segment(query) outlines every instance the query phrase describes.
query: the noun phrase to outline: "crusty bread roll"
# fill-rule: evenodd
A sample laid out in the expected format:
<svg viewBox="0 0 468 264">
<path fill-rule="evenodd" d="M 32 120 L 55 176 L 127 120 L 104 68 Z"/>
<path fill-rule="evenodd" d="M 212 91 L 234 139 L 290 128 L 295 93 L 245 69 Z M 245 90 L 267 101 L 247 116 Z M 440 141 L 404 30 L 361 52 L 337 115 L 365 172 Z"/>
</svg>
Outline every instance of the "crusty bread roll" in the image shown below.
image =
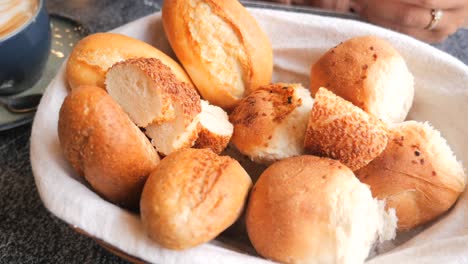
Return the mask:
<svg viewBox="0 0 468 264">
<path fill-rule="evenodd" d="M 59 113 L 58 134 L 62 150 L 74 169 L 87 180 L 98 193 L 110 201 L 131 208 L 137 208 L 143 186 L 147 177 L 155 168 L 159 161 L 159 157 L 153 147 L 145 136 L 132 122 L 120 107 L 104 90 L 89 86 L 83 86 L 73 90 L 65 99 Z"/>
<path fill-rule="evenodd" d="M 320 87 L 325 87 L 341 97 L 351 102 L 365 111 L 388 123 L 403 121 L 407 115 L 412 104 L 414 95 L 413 77 L 400 54 L 386 41 L 372 36 L 364 36 L 350 39 L 333 48 L 326 53 L 311 67 L 311 91 L 314 96 Z"/>
<path fill-rule="evenodd" d="M 309 153 L 321 156 L 325 156 L 339 160 L 354 171 L 366 165 L 383 152 L 387 144 L 388 139 L 386 125 L 381 121 L 345 100 L 336 95 L 324 88 L 320 88 L 316 94 L 314 104 L 307 127 L 304 144 L 305 148 Z"/>
<path fill-rule="evenodd" d="M 106 76 L 106 83 L 108 92 L 124 109 L 138 126 L 145 127 L 146 133 L 151 139 L 158 152 L 167 155 L 179 149 L 192 146 L 197 138 L 199 127 L 199 115 L 201 111 L 200 98 L 196 91 L 185 83 L 178 81 L 172 71 L 159 60 L 154 58 L 131 59 L 115 64 L 108 72 Z"/>
<path fill-rule="evenodd" d="M 368 165 L 355 172 L 359 179 L 370 186 L 374 197 L 386 200 L 387 207 L 396 209 L 399 230 L 407 230 L 432 220 L 446 211 L 454 204 L 465 187 L 466 179 L 462 165 L 458 162 L 447 143 L 441 136 L 439 132 L 428 124 L 414 121 L 409 121 L 391 127 L 389 144 L 383 153 Z"/>
<path fill-rule="evenodd" d="M 71 90 L 81 85 L 90 85 L 105 88 L 105 75 L 108 69 L 114 64 L 127 59 L 140 57 L 151 58 L 157 58 L 170 68 L 180 81 L 193 85 L 182 67 L 176 62 L 165 54 L 154 47 L 142 41 L 118 34 L 114 33 L 97 33 L 88 36 L 77 43 L 74 48 L 67 62 L 66 77 Z"/>
<path fill-rule="evenodd" d="M 163 247 L 180 250 L 192 247 L 208 241 L 214 238 L 229 226 L 234 223 L 241 213 L 252 183 L 249 176 L 237 161 L 227 156 L 219 156 L 208 149 L 184 149 L 170 155 L 163 159 L 156 169 L 150 176 L 144 187 L 140 205 L 142 223 L 149 236 Z"/>
<path fill-rule="evenodd" d="M 151 138 L 152 143 L 158 152 L 166 156 L 174 152 L 183 148 L 188 148 L 192 147 L 197 139 L 200 128 L 199 121 L 201 108 L 198 100 L 198 104 L 190 100 L 196 97 L 183 96 L 185 97 L 180 97 L 180 101 L 174 101 L 174 109 L 177 117 L 174 120 L 151 124 L 145 128 L 147 136 Z M 194 91 L 194 95 L 197 95 Z"/>
<path fill-rule="evenodd" d="M 233 132 L 233 125 L 229 122 L 229 118 L 227 114 L 224 110 L 219 107 L 209 104 L 207 101 L 203 100 L 201 102 L 201 108 L 202 110 L 199 116 L 200 122 L 200 130 L 196 141 L 194 147 L 197 148 L 207 148 L 211 149 L 214 153 L 220 154 L 227 146 L 232 136 Z"/>
<path fill-rule="evenodd" d="M 162 11 L 163 26 L 171 46 L 203 97 L 211 103 L 227 109 L 233 108 L 236 102 L 245 95 L 260 86 L 268 84 L 271 80 L 273 65 L 271 45 L 267 37 L 255 20 L 237 0 L 224 1 L 216 0 L 165 0 Z"/>
<path fill-rule="evenodd" d="M 395 234 L 396 220 L 394 211 L 385 212 L 383 203 L 373 199 L 368 186 L 359 182 L 352 171 L 338 161 L 312 156 L 300 156 L 286 159 L 275 163 L 265 170 L 256 183 L 251 193 L 246 213 L 246 220 L 248 235 L 253 245 L 259 254 L 269 259 L 285 263 L 362 263 L 368 255 L 371 247 L 378 238 L 382 241 L 393 238 Z"/>
<path fill-rule="evenodd" d="M 266 164 L 285 158 L 303 154 L 304 148 L 303 149 L 304 136 L 310 111 L 312 107 L 313 101 L 308 91 L 299 84 L 293 84 L 277 83 L 261 87 L 242 100 L 231 114 L 230 119 L 234 126 L 234 132 L 232 138 L 232 142 L 241 153 L 250 157 L 254 162 Z"/>
</svg>

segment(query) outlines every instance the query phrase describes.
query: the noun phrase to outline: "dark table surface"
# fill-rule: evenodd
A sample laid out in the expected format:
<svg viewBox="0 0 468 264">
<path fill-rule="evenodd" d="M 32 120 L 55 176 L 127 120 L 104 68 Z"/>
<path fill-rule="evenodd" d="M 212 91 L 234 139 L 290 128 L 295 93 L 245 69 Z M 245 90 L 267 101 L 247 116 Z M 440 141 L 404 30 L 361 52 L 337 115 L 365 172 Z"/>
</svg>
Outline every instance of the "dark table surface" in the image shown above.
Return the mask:
<svg viewBox="0 0 468 264">
<path fill-rule="evenodd" d="M 29 141 L 31 126 L 27 125 L 0 133 L 0 263 L 126 263 L 125 261 L 107 252 L 91 239 L 75 232 L 66 224 L 52 215 L 45 209 L 40 200 L 34 183 L 29 160 Z M 49 12 L 62 15 L 81 22 L 91 32 L 106 31 L 159 10 L 161 0 L 48 0 L 47 5 Z M 462 29 L 443 43 L 436 46 L 468 64 L 468 29 Z M 310 10 L 295 8 L 297 12 L 319 12 L 316 10 Z M 331 13 L 320 13 L 326 15 Z"/>
</svg>

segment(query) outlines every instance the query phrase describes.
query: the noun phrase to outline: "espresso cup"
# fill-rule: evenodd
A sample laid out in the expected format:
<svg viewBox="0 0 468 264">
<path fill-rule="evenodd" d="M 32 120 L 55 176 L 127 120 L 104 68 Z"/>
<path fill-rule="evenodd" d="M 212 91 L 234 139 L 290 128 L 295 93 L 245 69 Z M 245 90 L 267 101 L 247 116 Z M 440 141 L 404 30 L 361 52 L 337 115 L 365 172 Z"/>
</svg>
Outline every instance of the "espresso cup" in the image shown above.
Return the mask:
<svg viewBox="0 0 468 264">
<path fill-rule="evenodd" d="M 18 93 L 31 87 L 38 81 L 45 67 L 50 52 L 51 38 L 49 19 L 45 6 L 44 0 L 0 0 L 0 95 L 5 95 Z"/>
</svg>

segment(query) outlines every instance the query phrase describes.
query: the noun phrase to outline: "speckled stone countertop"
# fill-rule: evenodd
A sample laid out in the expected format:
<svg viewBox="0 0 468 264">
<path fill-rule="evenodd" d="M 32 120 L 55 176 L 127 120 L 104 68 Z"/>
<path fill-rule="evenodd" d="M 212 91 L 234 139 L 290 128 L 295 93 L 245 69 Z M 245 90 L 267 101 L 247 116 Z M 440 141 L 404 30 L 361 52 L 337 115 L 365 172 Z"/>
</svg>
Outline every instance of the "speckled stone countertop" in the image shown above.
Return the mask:
<svg viewBox="0 0 468 264">
<path fill-rule="evenodd" d="M 29 159 L 29 150 L 30 124 L 0 133 L 0 263 L 126 263 L 125 261 L 107 252 L 91 239 L 75 232 L 69 226 L 50 214 L 41 203 L 36 189 L 31 171 Z M 161 1 L 146 0 L 47 0 L 47 5 L 49 12 L 68 17 L 81 22 L 86 29 L 90 32 L 106 31 L 159 10 Z M 462 29 L 437 47 L 449 53 L 468 64 L 468 30 Z M 304 9 L 296 8 L 297 12 L 311 12 Z"/>
</svg>

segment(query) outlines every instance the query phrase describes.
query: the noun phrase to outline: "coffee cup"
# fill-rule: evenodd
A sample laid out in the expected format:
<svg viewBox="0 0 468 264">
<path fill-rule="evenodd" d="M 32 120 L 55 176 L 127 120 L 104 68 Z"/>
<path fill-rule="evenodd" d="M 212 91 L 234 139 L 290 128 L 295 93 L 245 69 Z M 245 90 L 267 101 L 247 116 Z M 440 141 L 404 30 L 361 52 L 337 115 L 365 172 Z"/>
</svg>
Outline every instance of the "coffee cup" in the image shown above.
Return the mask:
<svg viewBox="0 0 468 264">
<path fill-rule="evenodd" d="M 0 0 L 0 95 L 5 95 L 18 93 L 31 87 L 38 81 L 45 67 L 50 52 L 51 38 L 49 19 L 45 6 L 44 0 Z"/>
</svg>

